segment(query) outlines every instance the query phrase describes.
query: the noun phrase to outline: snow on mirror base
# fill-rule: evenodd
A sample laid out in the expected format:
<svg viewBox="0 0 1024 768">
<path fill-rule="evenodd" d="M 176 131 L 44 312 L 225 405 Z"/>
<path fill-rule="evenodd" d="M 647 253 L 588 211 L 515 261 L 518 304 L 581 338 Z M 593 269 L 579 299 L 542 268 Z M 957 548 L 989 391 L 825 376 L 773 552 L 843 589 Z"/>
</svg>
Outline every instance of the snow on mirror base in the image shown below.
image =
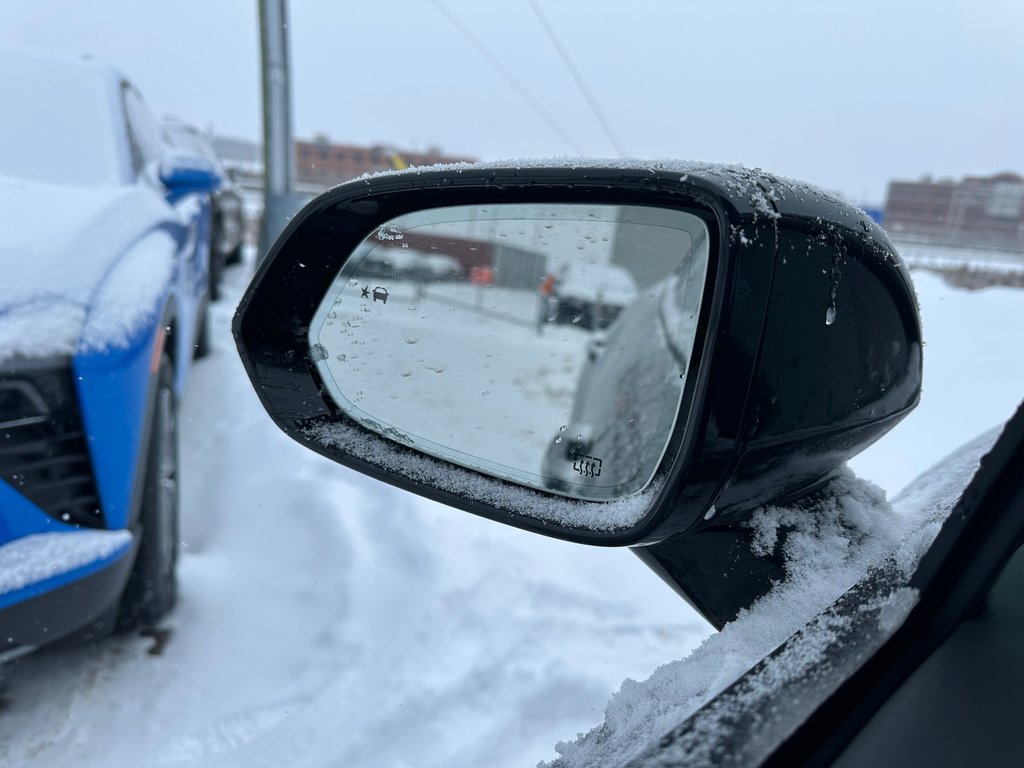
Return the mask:
<svg viewBox="0 0 1024 768">
<path fill-rule="evenodd" d="M 436 457 L 513 482 L 583 500 L 610 501 L 640 492 L 650 483 L 668 445 L 679 410 L 708 268 L 708 229 L 703 219 L 683 211 L 639 206 L 543 203 L 472 205 L 416 211 L 390 220 L 361 242 L 339 272 L 310 324 L 310 350 L 326 389 L 337 406 L 365 428 Z"/>
</svg>

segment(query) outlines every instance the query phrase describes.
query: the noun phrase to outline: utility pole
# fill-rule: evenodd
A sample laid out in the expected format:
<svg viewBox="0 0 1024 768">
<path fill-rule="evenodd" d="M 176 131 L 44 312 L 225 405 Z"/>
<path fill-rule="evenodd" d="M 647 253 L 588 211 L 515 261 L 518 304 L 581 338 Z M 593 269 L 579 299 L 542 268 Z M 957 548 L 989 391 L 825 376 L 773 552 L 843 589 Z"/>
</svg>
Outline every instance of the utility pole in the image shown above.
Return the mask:
<svg viewBox="0 0 1024 768">
<path fill-rule="evenodd" d="M 287 41 L 287 0 L 259 0 L 261 47 L 263 127 L 264 187 L 264 210 L 260 235 L 259 260 L 265 258 L 271 246 L 303 202 L 293 191 L 294 167 L 291 122 L 290 81 Z"/>
</svg>

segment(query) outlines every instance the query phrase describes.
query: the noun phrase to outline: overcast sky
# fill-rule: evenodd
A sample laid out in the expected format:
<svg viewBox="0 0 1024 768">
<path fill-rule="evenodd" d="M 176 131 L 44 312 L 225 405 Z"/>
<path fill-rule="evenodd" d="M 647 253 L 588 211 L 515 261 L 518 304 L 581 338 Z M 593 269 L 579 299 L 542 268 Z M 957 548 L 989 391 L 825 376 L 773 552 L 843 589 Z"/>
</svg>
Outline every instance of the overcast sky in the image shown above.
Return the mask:
<svg viewBox="0 0 1024 768">
<path fill-rule="evenodd" d="M 537 0 L 546 19 L 604 115 L 614 137 L 627 156 L 737 162 L 816 182 L 863 203 L 882 202 L 888 179 L 1024 171 L 1024 3 L 1019 0 L 949 0 L 837 2 L 642 0 Z M 291 0 L 289 21 L 295 134 L 303 139 L 321 133 L 340 143 L 383 143 L 417 150 L 435 144 L 450 153 L 489 159 L 562 155 L 614 156 L 617 152 L 527 0 L 334 0 Z M 177 0 L 173 2 L 5 0 L 0 9 L 0 42 L 87 55 L 123 68 L 158 112 L 176 115 L 221 134 L 257 139 L 261 128 L 257 0 Z"/>
</svg>

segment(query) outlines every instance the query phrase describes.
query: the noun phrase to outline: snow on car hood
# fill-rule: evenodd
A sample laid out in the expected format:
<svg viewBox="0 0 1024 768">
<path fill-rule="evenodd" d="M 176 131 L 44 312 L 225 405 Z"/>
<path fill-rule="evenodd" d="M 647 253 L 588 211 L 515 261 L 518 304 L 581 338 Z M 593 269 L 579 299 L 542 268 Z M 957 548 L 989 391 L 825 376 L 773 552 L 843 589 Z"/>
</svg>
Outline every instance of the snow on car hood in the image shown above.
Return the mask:
<svg viewBox="0 0 1024 768">
<path fill-rule="evenodd" d="M 74 353 L 98 292 L 123 257 L 146 231 L 167 218 L 168 210 L 159 193 L 140 184 L 126 187 L 90 188 L 45 185 L 0 176 L 0 208 L 4 213 L 4 224 L 0 231 L 0 344 L 0 361 L 16 356 L 37 357 Z M 93 333 L 89 346 L 102 347 L 104 340 Z M 152 267 L 166 275 L 167 264 L 158 262 Z"/>
</svg>

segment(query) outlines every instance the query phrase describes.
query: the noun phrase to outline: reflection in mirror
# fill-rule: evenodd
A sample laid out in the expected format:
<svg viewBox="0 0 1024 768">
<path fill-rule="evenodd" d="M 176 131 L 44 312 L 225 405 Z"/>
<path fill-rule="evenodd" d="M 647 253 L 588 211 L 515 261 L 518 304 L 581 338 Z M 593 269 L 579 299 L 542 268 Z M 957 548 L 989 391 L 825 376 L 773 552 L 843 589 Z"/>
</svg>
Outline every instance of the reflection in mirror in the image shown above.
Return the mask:
<svg viewBox="0 0 1024 768">
<path fill-rule="evenodd" d="M 501 204 L 432 209 L 403 215 L 384 224 L 362 242 L 346 262 L 316 312 L 310 330 L 310 349 L 328 393 L 343 412 L 369 429 L 434 456 L 520 484 L 594 502 L 617 499 L 642 491 L 653 478 L 672 433 L 693 345 L 708 265 L 708 231 L 703 219 L 684 211 L 636 206 L 565 204 Z"/>
</svg>

